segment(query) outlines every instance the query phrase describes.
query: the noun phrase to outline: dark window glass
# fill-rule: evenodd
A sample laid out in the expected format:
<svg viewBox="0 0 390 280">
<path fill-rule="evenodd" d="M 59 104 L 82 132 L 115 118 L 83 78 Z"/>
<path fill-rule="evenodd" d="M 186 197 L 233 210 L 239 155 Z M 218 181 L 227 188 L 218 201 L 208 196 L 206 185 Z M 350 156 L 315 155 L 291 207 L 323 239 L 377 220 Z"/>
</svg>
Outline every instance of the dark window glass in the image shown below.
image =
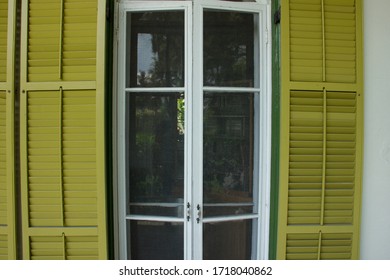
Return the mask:
<svg viewBox="0 0 390 280">
<path fill-rule="evenodd" d="M 135 214 L 161 215 L 176 216 L 182 211 L 184 188 L 184 94 L 180 93 L 129 93 L 127 114 L 128 129 L 127 133 L 128 145 L 128 179 L 129 195 L 128 202 Z M 142 203 L 146 203 L 143 207 Z"/>
<path fill-rule="evenodd" d="M 254 98 L 254 93 L 216 93 L 206 92 L 204 95 L 204 133 L 203 190 L 203 198 L 206 205 L 210 203 L 217 204 L 230 203 L 253 203 L 253 176 L 254 122 L 254 110 L 253 106 Z M 232 213 L 240 214 L 248 212 L 248 207 L 235 207 L 235 210 L 231 209 Z M 205 216 L 212 215 L 219 213 L 218 209 L 208 210 L 204 212 Z M 221 210 L 222 215 L 228 210 Z"/>
<path fill-rule="evenodd" d="M 254 15 L 248 13 L 226 12 L 205 11 L 204 16 L 204 85 L 209 86 L 254 87 Z"/>
<path fill-rule="evenodd" d="M 241 220 L 239 221 L 234 221 L 211 223 L 205 223 L 203 226 L 203 260 L 247 260 L 251 259 L 252 251 L 252 220 Z"/>
<path fill-rule="evenodd" d="M 180 87 L 184 86 L 184 12 L 178 11 L 170 11 L 168 12 L 148 12 L 132 13 L 128 15 L 127 30 L 127 46 L 129 55 L 127 58 L 127 87 Z"/>
<path fill-rule="evenodd" d="M 128 239 L 130 258 L 134 260 L 182 260 L 184 257 L 184 238 L 183 223 L 167 222 L 141 221 L 128 221 Z"/>
</svg>

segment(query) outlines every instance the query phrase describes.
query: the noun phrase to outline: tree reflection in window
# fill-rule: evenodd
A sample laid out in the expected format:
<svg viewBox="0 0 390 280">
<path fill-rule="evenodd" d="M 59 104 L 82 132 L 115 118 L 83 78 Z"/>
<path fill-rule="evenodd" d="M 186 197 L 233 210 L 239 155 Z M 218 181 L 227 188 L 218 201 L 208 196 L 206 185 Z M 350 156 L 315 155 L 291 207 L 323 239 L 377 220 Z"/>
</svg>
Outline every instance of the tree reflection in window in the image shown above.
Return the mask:
<svg viewBox="0 0 390 280">
<path fill-rule="evenodd" d="M 129 149 L 129 166 L 130 202 L 173 202 L 183 197 L 184 171 L 184 93 L 132 93 L 129 97 L 129 138 L 130 142 Z"/>
<path fill-rule="evenodd" d="M 127 59 L 127 67 L 129 68 L 127 80 L 127 85 L 131 87 L 180 87 L 184 86 L 184 13 L 177 11 L 170 11 L 168 12 L 146 12 L 132 13 L 128 18 L 128 32 L 127 45 L 130 55 Z"/>
<path fill-rule="evenodd" d="M 205 92 L 204 99 L 204 168 L 204 200 L 206 203 L 217 202 L 252 202 L 253 192 L 252 193 L 253 175 L 253 140 L 254 135 L 253 102 L 253 93 L 227 93 Z"/>
<path fill-rule="evenodd" d="M 248 13 L 205 11 L 204 16 L 204 86 L 223 86 L 246 87 L 253 87 L 254 83 L 254 36 L 254 15 Z"/>
</svg>

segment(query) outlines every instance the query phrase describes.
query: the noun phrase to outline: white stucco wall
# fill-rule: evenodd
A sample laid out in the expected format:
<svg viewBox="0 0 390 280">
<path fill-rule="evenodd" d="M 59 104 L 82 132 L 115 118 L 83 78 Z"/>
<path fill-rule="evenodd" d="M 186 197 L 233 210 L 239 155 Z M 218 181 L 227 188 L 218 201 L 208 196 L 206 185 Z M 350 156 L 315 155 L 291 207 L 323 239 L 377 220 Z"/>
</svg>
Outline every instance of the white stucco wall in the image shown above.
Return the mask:
<svg viewBox="0 0 390 280">
<path fill-rule="evenodd" d="M 360 259 L 390 259 L 390 0 L 364 0 L 364 75 L 365 92 L 364 149 L 363 182 L 361 238 Z"/>
</svg>

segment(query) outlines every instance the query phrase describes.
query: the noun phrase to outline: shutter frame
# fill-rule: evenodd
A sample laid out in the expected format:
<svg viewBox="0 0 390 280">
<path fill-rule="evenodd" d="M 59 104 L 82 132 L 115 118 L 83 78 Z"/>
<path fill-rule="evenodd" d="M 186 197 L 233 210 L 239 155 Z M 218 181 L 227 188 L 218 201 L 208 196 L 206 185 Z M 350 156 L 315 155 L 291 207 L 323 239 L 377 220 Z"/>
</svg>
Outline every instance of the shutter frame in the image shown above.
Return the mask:
<svg viewBox="0 0 390 280">
<path fill-rule="evenodd" d="M 105 56 L 106 0 L 71 1 L 67 0 L 58 0 L 49 7 L 58 14 L 53 20 L 54 24 L 46 34 L 31 34 L 30 27 L 42 16 L 40 12 L 30 14 L 30 9 L 38 9 L 43 2 L 39 0 L 31 0 L 22 2 L 21 81 L 21 166 L 22 201 L 23 259 L 108 259 L 106 216 L 105 110 Z M 44 60 L 40 61 L 40 55 L 29 51 L 30 44 L 37 41 L 30 40 L 30 36 L 54 36 L 59 47 Z M 93 29 L 88 40 L 90 47 L 73 44 L 80 41 L 73 39 L 80 35 L 77 26 Z M 39 142 L 44 137 L 48 146 L 45 150 Z M 57 251 L 50 251 L 50 243 L 56 244 Z M 31 76 L 32 73 L 50 73 L 50 75 Z M 87 75 L 76 72 L 85 69 L 91 72 Z M 83 174 L 77 171 L 78 168 L 88 168 Z M 79 240 L 88 245 L 84 249 Z M 75 62 L 79 67 L 72 67 Z"/>
<path fill-rule="evenodd" d="M 0 79 L 1 107 L 1 120 L 2 124 L 1 139 L 1 149 L 2 165 L 5 164 L 1 174 L 2 180 L 0 183 L 0 204 L 2 217 L 0 220 L 0 259 L 16 259 L 16 238 L 15 229 L 16 225 L 15 218 L 15 189 L 14 142 L 14 97 L 15 93 L 14 76 L 15 67 L 14 63 L 15 51 L 16 15 L 16 0 L 2 0 L 0 3 L 4 9 L 2 11 L 6 16 L 2 18 L 5 25 L 2 26 L 2 42 L 6 43 L 0 47 L 4 52 L 2 55 L 2 69 L 0 70 L 3 74 Z"/>
<path fill-rule="evenodd" d="M 277 259 L 359 259 L 362 153 L 363 141 L 363 115 L 362 22 L 362 0 L 346 0 L 338 2 L 326 0 L 317 0 L 315 9 L 329 10 L 329 5 L 355 5 L 341 10 L 354 10 L 355 16 L 354 27 L 346 31 L 355 30 L 355 61 L 355 75 L 354 79 L 335 79 L 327 74 L 329 66 L 338 66 L 337 56 L 330 57 L 337 62 L 328 63 L 329 49 L 327 30 L 327 15 L 322 14 L 318 21 L 325 22 L 320 34 L 308 34 L 323 41 L 321 72 L 322 79 L 314 79 L 310 76 L 301 75 L 302 79 L 293 74 L 296 55 L 291 52 L 297 39 L 291 37 L 291 30 L 296 27 L 294 21 L 294 13 L 298 13 L 302 16 L 308 14 L 298 10 L 308 9 L 307 4 L 313 4 L 313 1 L 303 0 L 282 0 L 281 41 L 282 75 L 281 119 L 280 176 Z M 292 141 L 293 132 L 305 132 L 305 128 L 293 127 L 306 122 L 302 118 L 306 118 L 307 131 L 319 133 L 320 148 L 313 142 L 300 146 Z M 315 187 L 311 186 L 311 194 L 302 190 L 301 194 L 311 196 L 309 200 L 304 197 L 293 197 L 290 186 L 292 176 L 301 190 L 304 183 L 321 185 L 321 189 L 314 193 Z M 298 157 L 317 157 L 317 170 L 313 164 L 310 170 L 300 170 L 304 164 L 299 167 L 295 161 Z M 303 100 L 301 106 L 296 104 L 296 92 L 318 93 L 319 102 L 312 99 Z M 338 96 L 342 97 L 349 93 L 353 93 L 357 102 L 349 109 L 350 100 L 337 100 L 330 98 L 326 101 L 321 93 L 328 93 L 331 97 Z M 350 166 L 343 162 L 349 159 L 354 161 L 354 172 L 349 171 Z M 339 182 L 339 197 L 336 191 L 332 182 Z M 352 177 L 353 189 L 348 192 L 347 186 Z M 353 208 L 349 207 L 351 192 L 353 196 Z M 355 137 L 345 135 L 355 131 Z M 319 116 L 323 116 L 322 121 L 315 121 Z M 345 134 L 340 134 L 341 129 L 345 129 Z M 296 111 L 307 110 L 306 114 Z M 351 120 L 353 110 L 355 119 Z M 317 215 L 321 208 L 323 214 Z M 290 203 L 299 203 L 292 207 Z M 352 127 L 346 129 L 346 125 Z M 336 20 L 333 24 L 338 25 Z M 348 215 L 353 215 L 348 219 Z"/>
</svg>

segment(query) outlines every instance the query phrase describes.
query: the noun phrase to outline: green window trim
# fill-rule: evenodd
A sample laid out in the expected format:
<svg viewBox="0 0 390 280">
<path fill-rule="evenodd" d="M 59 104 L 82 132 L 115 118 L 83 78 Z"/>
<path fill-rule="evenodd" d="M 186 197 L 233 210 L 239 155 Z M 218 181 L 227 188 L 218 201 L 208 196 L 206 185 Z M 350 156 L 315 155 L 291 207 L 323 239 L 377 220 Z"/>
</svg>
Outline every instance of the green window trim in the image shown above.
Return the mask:
<svg viewBox="0 0 390 280">
<path fill-rule="evenodd" d="M 270 216 L 270 228 L 269 251 L 269 260 L 276 260 L 277 246 L 278 207 L 279 185 L 279 166 L 280 132 L 280 62 L 280 23 L 276 22 L 273 22 L 272 27 L 272 103 L 272 134 L 271 177 L 271 194 L 270 203 L 271 207 Z M 280 0 L 273 0 L 271 6 L 272 10 L 271 15 L 274 15 L 280 9 Z"/>
</svg>

